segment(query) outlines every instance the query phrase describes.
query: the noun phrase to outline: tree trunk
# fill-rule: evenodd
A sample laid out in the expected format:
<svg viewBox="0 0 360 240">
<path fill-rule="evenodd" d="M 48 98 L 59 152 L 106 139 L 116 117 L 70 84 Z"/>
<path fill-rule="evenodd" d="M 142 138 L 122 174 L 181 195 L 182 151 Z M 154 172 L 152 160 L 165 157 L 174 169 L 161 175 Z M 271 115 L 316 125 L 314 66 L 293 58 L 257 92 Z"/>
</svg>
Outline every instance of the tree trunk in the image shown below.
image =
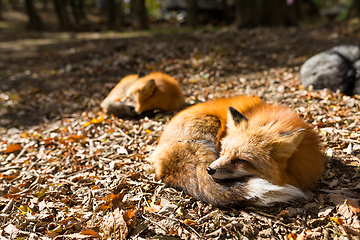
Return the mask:
<svg viewBox="0 0 360 240">
<path fill-rule="evenodd" d="M 81 19 L 86 20 L 87 20 L 87 17 L 84 10 L 84 0 L 78 0 L 79 6 L 78 4 L 79 12 Z"/>
<path fill-rule="evenodd" d="M 348 12 L 348 15 L 347 13 L 346 19 L 351 19 L 349 18 L 360 16 L 360 1 L 358 0 L 353 0 Z"/>
<path fill-rule="evenodd" d="M 70 1 L 71 5 L 72 11 L 76 24 L 81 24 L 83 20 L 86 20 L 86 16 L 83 9 L 83 0 L 72 0 Z"/>
<path fill-rule="evenodd" d="M 33 4 L 33 0 L 25 0 L 25 3 L 27 12 L 29 19 L 27 26 L 27 29 L 32 30 L 43 30 L 44 28 L 44 26 L 40 18 L 37 14 Z"/>
<path fill-rule="evenodd" d="M 113 30 L 116 29 L 117 12 L 116 1 L 114 0 L 109 0 L 107 1 L 108 19 L 108 28 L 109 30 Z"/>
<path fill-rule="evenodd" d="M 189 26 L 192 27 L 196 27 L 198 25 L 197 12 L 197 1 L 195 0 L 186 0 L 187 14 L 187 21 Z"/>
<path fill-rule="evenodd" d="M 74 19 L 75 19 L 75 23 L 78 24 L 80 24 L 81 20 L 81 18 L 79 12 L 77 0 L 70 0 L 71 7 Z"/>
<path fill-rule="evenodd" d="M 13 10 L 21 10 L 21 7 L 19 5 L 19 1 L 17 0 L 9 0 L 9 2 Z"/>
<path fill-rule="evenodd" d="M 222 17 L 225 22 L 226 25 L 229 24 L 229 12 L 230 14 L 228 0 L 222 0 L 222 8 L 223 6 L 222 13 L 223 16 Z"/>
<path fill-rule="evenodd" d="M 49 1 L 47 0 L 43 0 L 41 1 L 42 3 L 42 10 L 49 10 L 49 6 L 48 5 Z"/>
<path fill-rule="evenodd" d="M 316 18 L 320 16 L 319 12 L 319 8 L 314 3 L 312 0 L 303 0 L 299 1 L 301 3 L 299 4 L 303 4 L 307 5 L 307 9 L 306 14 L 307 15 L 311 17 L 315 17 Z"/>
<path fill-rule="evenodd" d="M 236 4 L 235 7 L 235 19 L 234 24 L 237 28 L 241 28 L 240 27 L 243 21 L 243 17 L 245 16 L 242 15 L 241 8 L 241 2 L 243 1 L 239 0 L 236 0 L 235 3 Z"/>
<path fill-rule="evenodd" d="M 137 4 L 136 5 L 136 13 L 137 17 L 139 20 L 140 26 L 138 26 L 142 29 L 147 29 L 149 28 L 149 24 L 147 10 L 145 4 L 145 0 L 135 0 Z"/>
<path fill-rule="evenodd" d="M 54 0 L 54 2 L 55 8 L 59 23 L 59 26 L 60 30 L 67 31 L 74 29 L 70 21 L 68 14 L 66 10 L 67 0 Z"/>
<path fill-rule="evenodd" d="M 275 26 L 284 25 L 296 25 L 298 17 L 297 14 L 296 4 L 288 5 L 287 5 L 286 1 L 282 0 L 274 0 L 270 1 L 266 0 L 262 0 L 263 5 L 262 12 L 262 16 L 263 16 L 260 22 L 263 25 Z"/>
<path fill-rule="evenodd" d="M 0 20 L 3 20 L 2 13 L 3 5 L 1 0 L 0 1 Z"/>
<path fill-rule="evenodd" d="M 117 7 L 118 8 L 118 12 L 119 24 L 120 28 L 126 27 L 125 26 L 124 13 L 124 9 L 123 0 L 120 0 L 120 1 Z"/>
<path fill-rule="evenodd" d="M 122 29 L 124 25 L 123 14 L 123 1 L 121 0 L 120 1 L 118 4 L 116 1 L 117 0 L 108 0 L 107 4 L 108 18 L 108 29 L 111 30 L 120 30 Z"/>
<path fill-rule="evenodd" d="M 300 12 L 299 7 L 302 5 L 298 4 L 287 5 L 286 0 L 258 0 L 254 1 L 246 0 L 237 0 L 236 17 L 235 26 L 239 28 L 256 26 L 263 25 L 271 26 L 288 25 L 296 25 L 299 18 Z"/>
<path fill-rule="evenodd" d="M 136 6 L 137 2 L 136 1 L 138 0 L 130 0 L 130 12 L 136 12 Z"/>
<path fill-rule="evenodd" d="M 258 25 L 259 18 L 258 20 L 257 15 L 259 15 L 261 11 L 262 4 L 261 0 L 254 1 L 252 0 L 238 0 L 234 3 L 236 3 L 236 10 L 235 15 L 236 13 L 234 25 L 238 28 L 251 27 Z"/>
</svg>

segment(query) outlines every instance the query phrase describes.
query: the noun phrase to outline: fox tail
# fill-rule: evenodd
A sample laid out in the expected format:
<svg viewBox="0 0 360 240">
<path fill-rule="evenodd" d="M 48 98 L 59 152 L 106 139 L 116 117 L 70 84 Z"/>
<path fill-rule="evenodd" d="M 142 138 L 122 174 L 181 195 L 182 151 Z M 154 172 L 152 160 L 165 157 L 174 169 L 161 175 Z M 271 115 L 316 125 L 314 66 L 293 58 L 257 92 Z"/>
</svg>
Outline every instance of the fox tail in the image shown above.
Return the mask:
<svg viewBox="0 0 360 240">
<path fill-rule="evenodd" d="M 232 181 L 222 182 L 216 182 L 207 172 L 207 167 L 219 157 L 215 145 L 209 142 L 201 140 L 194 141 L 191 140 L 187 141 L 182 141 L 167 143 L 157 147 L 155 151 L 151 156 L 151 160 L 155 169 L 157 176 L 172 187 L 179 188 L 195 198 L 219 207 L 241 207 L 249 204 L 261 206 L 271 205 L 276 202 L 286 202 L 292 199 L 306 197 L 305 193 L 300 189 L 288 184 L 283 186 L 275 185 L 265 179 L 251 176 Z"/>
</svg>

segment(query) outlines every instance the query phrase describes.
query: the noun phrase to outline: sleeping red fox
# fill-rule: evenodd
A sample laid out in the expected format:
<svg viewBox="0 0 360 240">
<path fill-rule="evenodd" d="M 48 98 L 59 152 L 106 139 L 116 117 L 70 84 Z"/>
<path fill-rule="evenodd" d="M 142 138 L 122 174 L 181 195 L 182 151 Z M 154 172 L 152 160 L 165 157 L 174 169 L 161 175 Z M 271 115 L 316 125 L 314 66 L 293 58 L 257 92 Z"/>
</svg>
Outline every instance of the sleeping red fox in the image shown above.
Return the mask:
<svg viewBox="0 0 360 240">
<path fill-rule="evenodd" d="M 257 97 L 238 96 L 233 98 L 213 100 L 193 106 L 177 114 L 169 123 L 162 134 L 157 147 L 150 158 L 157 176 L 171 186 L 183 189 L 187 193 L 210 204 L 222 207 L 235 207 L 247 204 L 260 205 L 267 205 L 277 202 L 285 202 L 292 199 L 306 196 L 303 191 L 310 189 L 323 171 L 325 158 L 320 150 L 318 136 L 311 126 L 298 117 L 296 113 L 285 107 L 267 105 Z"/>
<path fill-rule="evenodd" d="M 124 78 L 117 84 L 103 101 L 101 106 L 105 112 L 114 114 L 119 117 L 133 117 L 147 111 L 159 109 L 159 110 L 168 111 L 179 110 L 184 104 L 184 99 L 180 85 L 175 79 L 168 75 L 160 72 L 153 72 L 145 76 L 131 75 Z"/>
</svg>

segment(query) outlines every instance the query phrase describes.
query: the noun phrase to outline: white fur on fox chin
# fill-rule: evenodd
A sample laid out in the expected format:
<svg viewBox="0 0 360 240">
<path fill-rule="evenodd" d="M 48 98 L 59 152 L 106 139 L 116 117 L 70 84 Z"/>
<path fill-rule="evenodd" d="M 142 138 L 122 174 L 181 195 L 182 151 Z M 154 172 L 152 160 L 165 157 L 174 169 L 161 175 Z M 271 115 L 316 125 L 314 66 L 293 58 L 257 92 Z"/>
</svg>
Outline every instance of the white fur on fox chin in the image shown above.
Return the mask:
<svg viewBox="0 0 360 240">
<path fill-rule="evenodd" d="M 290 200 L 300 198 L 306 198 L 306 194 L 298 188 L 291 185 L 287 184 L 283 186 L 275 185 L 268 181 L 264 179 L 260 178 L 253 178 L 248 181 L 246 185 L 247 190 L 247 194 L 246 198 L 250 200 L 255 200 L 254 204 L 258 206 L 267 206 L 272 204 L 276 202 L 287 202 Z"/>
</svg>

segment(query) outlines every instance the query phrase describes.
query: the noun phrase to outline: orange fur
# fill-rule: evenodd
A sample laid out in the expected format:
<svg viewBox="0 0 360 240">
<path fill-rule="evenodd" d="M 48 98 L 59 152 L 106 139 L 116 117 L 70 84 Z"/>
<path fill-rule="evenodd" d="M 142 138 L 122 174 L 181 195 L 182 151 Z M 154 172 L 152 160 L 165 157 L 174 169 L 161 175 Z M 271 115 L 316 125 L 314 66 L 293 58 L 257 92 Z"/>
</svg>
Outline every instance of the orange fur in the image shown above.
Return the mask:
<svg viewBox="0 0 360 240">
<path fill-rule="evenodd" d="M 217 206 L 230 207 L 248 204 L 266 205 L 279 201 L 286 201 L 298 197 L 304 196 L 303 191 L 310 189 L 323 170 L 325 158 L 321 152 L 317 135 L 312 128 L 288 108 L 268 105 L 256 97 L 237 96 L 239 97 L 214 100 L 193 106 L 181 112 L 170 121 L 162 134 L 158 145 L 150 158 L 158 178 L 162 179 L 171 186 L 181 188 L 194 197 Z M 238 110 L 247 120 L 237 122 L 235 116 L 227 112 L 230 106 Z M 207 168 L 211 167 L 214 172 L 209 175 Z"/>
<path fill-rule="evenodd" d="M 101 104 L 101 106 L 105 112 L 114 114 L 123 117 L 132 116 L 130 108 L 133 108 L 133 112 L 136 114 L 140 114 L 146 111 L 158 109 L 160 110 L 167 111 L 179 110 L 184 104 L 184 99 L 180 85 L 175 79 L 168 75 L 160 72 L 153 72 L 141 78 L 136 75 L 130 75 L 122 79 L 111 91 Z"/>
</svg>

